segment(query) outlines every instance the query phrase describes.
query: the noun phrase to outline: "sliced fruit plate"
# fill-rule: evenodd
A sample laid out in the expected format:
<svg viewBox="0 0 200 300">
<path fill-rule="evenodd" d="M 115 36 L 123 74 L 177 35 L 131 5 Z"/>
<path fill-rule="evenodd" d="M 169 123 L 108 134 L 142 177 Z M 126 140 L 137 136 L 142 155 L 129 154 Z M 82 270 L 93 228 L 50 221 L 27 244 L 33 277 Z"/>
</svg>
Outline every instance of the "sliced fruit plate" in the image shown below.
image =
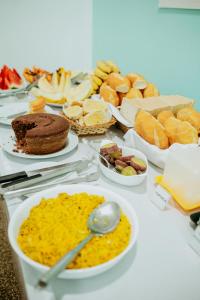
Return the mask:
<svg viewBox="0 0 200 300">
<path fill-rule="evenodd" d="M 119 67 L 110 61 L 105 62 L 101 61 L 97 63 L 98 68 L 88 73 L 66 70 L 63 66 L 54 72 L 50 72 L 39 68 L 34 67 L 31 69 L 25 67 L 23 74 L 28 82 L 33 82 L 35 76 L 39 75 L 43 75 L 38 83 L 38 87 L 32 88 L 31 93 L 35 96 L 42 96 L 46 98 L 46 103 L 53 106 L 60 107 L 65 103 L 70 103 L 75 100 L 76 101 L 81 101 L 90 97 L 90 96 L 99 92 L 101 86 L 104 82 L 109 74 L 113 72 L 119 72 Z M 105 74 L 100 70 L 104 70 L 106 72 Z"/>
<path fill-rule="evenodd" d="M 4 65 L 0 70 L 0 93 L 3 93 L 18 89 L 23 88 L 23 82 L 21 77 L 14 67 L 13 69 L 10 68 L 6 65 Z"/>
<path fill-rule="evenodd" d="M 51 78 L 44 76 L 38 80 L 38 88 L 34 87 L 31 91 L 31 94 L 35 96 L 42 96 L 46 99 L 46 103 L 50 105 L 55 106 L 62 107 L 63 103 L 69 102 L 73 100 L 77 100 L 78 101 L 83 100 L 91 95 L 92 91 L 92 83 L 90 77 L 87 73 L 66 71 L 64 68 L 59 68 L 56 72 L 52 73 Z"/>
</svg>

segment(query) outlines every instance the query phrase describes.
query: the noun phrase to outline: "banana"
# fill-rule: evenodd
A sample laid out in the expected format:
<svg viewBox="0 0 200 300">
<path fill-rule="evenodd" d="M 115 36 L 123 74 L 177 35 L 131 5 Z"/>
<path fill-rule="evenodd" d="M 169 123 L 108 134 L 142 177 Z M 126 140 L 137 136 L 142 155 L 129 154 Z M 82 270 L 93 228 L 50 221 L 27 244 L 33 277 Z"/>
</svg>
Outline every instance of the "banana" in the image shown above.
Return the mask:
<svg viewBox="0 0 200 300">
<path fill-rule="evenodd" d="M 98 68 L 96 68 L 94 72 L 94 74 L 98 77 L 103 80 L 106 80 L 108 78 L 108 74 L 104 72 Z"/>
<path fill-rule="evenodd" d="M 112 72 L 119 73 L 120 73 L 120 70 L 118 66 L 111 61 L 106 61 L 106 64 L 110 66 L 112 70 Z"/>
<path fill-rule="evenodd" d="M 92 88 L 90 95 L 88 96 L 91 96 L 97 93 L 97 91 L 93 89 Z"/>
<path fill-rule="evenodd" d="M 104 62 L 105 61 L 99 61 L 96 63 L 97 67 L 98 68 L 102 71 L 109 74 L 110 73 L 112 72 L 112 67 Z"/>
<path fill-rule="evenodd" d="M 92 79 L 94 83 L 95 82 L 96 85 L 101 86 L 103 82 L 100 78 L 95 75 L 92 75 Z"/>
<path fill-rule="evenodd" d="M 92 81 L 92 87 L 94 91 L 95 89 L 95 91 L 99 89 L 99 86 L 94 82 L 96 81 Z"/>
</svg>

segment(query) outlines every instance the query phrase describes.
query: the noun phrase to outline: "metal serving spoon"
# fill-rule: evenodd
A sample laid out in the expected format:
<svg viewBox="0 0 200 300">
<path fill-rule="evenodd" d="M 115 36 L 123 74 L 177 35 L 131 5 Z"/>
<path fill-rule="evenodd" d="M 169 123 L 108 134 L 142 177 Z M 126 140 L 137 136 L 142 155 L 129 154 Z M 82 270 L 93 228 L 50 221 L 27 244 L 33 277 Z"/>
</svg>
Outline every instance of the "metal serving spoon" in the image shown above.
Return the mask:
<svg viewBox="0 0 200 300">
<path fill-rule="evenodd" d="M 96 153 L 97 153 L 100 158 L 101 158 L 102 162 L 106 167 L 110 169 L 114 169 L 111 163 L 102 155 L 100 153 L 95 147 L 84 138 L 82 138 L 82 142 L 89 147 Z"/>
<path fill-rule="evenodd" d="M 109 201 L 104 203 L 95 209 L 93 211 L 90 215 L 88 219 L 88 227 L 91 231 L 91 233 L 77 246 L 72 250 L 65 255 L 51 268 L 43 274 L 40 278 L 38 282 L 38 287 L 45 287 L 48 285 L 49 281 L 53 279 L 57 275 L 73 260 L 80 251 L 95 235 L 108 233 L 114 230 L 118 224 L 120 219 L 120 208 L 118 204 L 114 202 Z"/>
</svg>

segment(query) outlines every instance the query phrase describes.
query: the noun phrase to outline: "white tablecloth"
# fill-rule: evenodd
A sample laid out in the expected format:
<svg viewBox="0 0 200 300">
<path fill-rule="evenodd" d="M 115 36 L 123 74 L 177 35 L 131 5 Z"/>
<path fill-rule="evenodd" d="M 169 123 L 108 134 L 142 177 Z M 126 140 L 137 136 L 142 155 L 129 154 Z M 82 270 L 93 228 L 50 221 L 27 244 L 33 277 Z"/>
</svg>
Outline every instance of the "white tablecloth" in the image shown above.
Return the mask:
<svg viewBox="0 0 200 300">
<path fill-rule="evenodd" d="M 153 179 L 159 172 L 155 167 L 150 166 L 149 179 L 139 186 L 130 188 L 118 185 L 101 176 L 97 183 L 120 194 L 128 200 L 134 206 L 139 218 L 139 236 L 135 251 L 129 255 L 114 268 L 100 275 L 93 278 L 82 280 L 55 280 L 50 288 L 44 291 L 38 291 L 33 288 L 39 273 L 23 263 L 22 264 L 29 300 L 48 300 L 52 299 L 67 300 L 133 300 L 200 300 L 200 260 L 196 253 L 188 246 L 187 240 L 192 230 L 189 225 L 189 218 L 183 215 L 173 207 L 165 211 L 161 211 L 153 205 L 150 199 L 154 196 Z M 17 170 L 24 165 L 36 162 L 26 159 L 17 158 L 5 153 L 1 148 L 0 153 L 0 172 L 3 174 Z M 0 127 L 0 144 L 9 132 L 10 128 L 2 125 Z M 19 198 L 16 205 L 16 200 L 7 202 L 8 204 L 10 216 L 20 202 Z M 77 159 L 82 158 L 81 147 L 73 152 L 71 157 Z M 114 131 L 109 133 L 109 138 L 117 135 L 122 136 L 120 132 Z M 64 156 L 53 160 L 63 160 L 67 158 Z"/>
</svg>

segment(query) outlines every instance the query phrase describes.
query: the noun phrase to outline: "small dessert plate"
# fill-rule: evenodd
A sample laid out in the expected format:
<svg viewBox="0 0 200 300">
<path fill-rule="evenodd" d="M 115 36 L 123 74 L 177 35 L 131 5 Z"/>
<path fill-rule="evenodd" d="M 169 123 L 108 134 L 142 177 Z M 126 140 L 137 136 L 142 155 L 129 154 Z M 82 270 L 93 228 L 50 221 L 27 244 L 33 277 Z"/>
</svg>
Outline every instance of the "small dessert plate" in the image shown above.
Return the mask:
<svg viewBox="0 0 200 300">
<path fill-rule="evenodd" d="M 61 150 L 54 153 L 41 155 L 27 154 L 22 152 L 18 152 L 14 149 L 16 149 L 16 140 L 14 135 L 11 131 L 7 138 L 3 143 L 2 146 L 3 150 L 12 155 L 15 156 L 22 158 L 29 159 L 47 159 L 51 158 L 56 157 L 67 154 L 76 148 L 78 144 L 78 137 L 70 132 L 68 134 L 66 147 Z"/>
<path fill-rule="evenodd" d="M 24 115 L 26 111 L 28 114 L 29 104 L 28 102 L 24 102 L 18 103 L 14 102 L 16 103 L 6 104 L 5 104 L 1 107 L 0 108 L 0 122 L 1 124 L 11 126 L 12 120 L 16 117 L 22 115 Z M 54 114 L 55 113 L 53 109 L 47 106 L 45 108 L 45 112 Z M 14 118 L 10 117 L 10 115 L 12 116 L 16 115 Z"/>
<path fill-rule="evenodd" d="M 148 172 L 148 164 L 146 156 L 140 151 L 137 150 L 133 148 L 129 148 L 124 146 L 119 145 L 119 146 L 122 150 L 122 155 L 125 156 L 134 155 L 144 161 L 147 167 L 145 172 L 140 174 L 128 176 L 123 175 L 119 173 L 113 169 L 110 169 L 104 165 L 101 161 L 100 157 L 98 157 L 98 161 L 100 168 L 102 172 L 106 177 L 112 181 L 122 185 L 129 186 L 135 186 L 140 184 L 144 181 L 147 176 Z M 101 143 L 100 148 L 104 145 L 111 143 L 113 143 L 113 141 L 109 140 L 103 140 Z"/>
</svg>

